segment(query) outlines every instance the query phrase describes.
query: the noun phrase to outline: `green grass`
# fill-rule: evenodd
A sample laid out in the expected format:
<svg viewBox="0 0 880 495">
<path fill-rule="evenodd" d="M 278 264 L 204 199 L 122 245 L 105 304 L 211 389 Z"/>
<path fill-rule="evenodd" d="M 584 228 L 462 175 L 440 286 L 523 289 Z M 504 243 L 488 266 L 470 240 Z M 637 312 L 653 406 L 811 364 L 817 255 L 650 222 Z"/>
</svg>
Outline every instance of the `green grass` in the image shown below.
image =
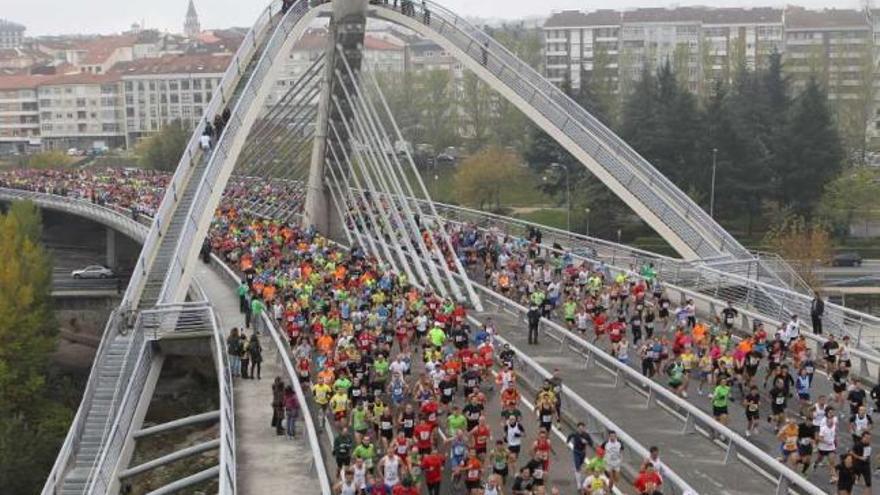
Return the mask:
<svg viewBox="0 0 880 495">
<path fill-rule="evenodd" d="M 522 180 L 513 187 L 508 187 L 501 191 L 500 203 L 502 208 L 519 207 L 539 207 L 558 204 L 560 200 L 551 195 L 546 194 L 536 187 L 541 184 L 541 177 L 530 170 L 527 170 Z M 454 176 L 457 168 L 453 166 L 440 166 L 434 171 L 430 169 L 424 169 L 419 171 L 427 189 L 435 201 L 453 204 L 462 204 L 455 191 Z"/>
<path fill-rule="evenodd" d="M 543 208 L 531 212 L 515 214 L 515 217 L 528 221 L 539 224 L 562 229 L 566 229 L 567 225 L 567 216 L 564 208 Z"/>
</svg>

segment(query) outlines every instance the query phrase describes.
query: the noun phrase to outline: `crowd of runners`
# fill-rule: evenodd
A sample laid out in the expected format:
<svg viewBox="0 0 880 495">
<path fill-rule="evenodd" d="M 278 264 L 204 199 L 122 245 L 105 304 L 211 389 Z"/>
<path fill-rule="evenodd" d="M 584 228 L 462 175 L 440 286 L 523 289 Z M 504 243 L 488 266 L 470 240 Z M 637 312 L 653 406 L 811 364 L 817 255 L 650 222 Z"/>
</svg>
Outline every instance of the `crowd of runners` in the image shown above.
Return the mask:
<svg viewBox="0 0 880 495">
<path fill-rule="evenodd" d="M 247 275 L 241 288 L 242 308 L 255 323 L 260 312 L 267 310 L 289 337 L 301 377 L 330 418 L 328 425 L 338 432 L 335 449 L 340 493 L 348 495 L 370 485 L 370 493 L 415 493 L 422 482 L 434 494 L 441 482 L 460 484 L 472 492 L 552 492 L 540 482 L 553 464 L 546 437 L 558 418 L 559 395 L 552 382 L 533 396 L 535 411 L 521 411 L 518 400 L 524 391 L 509 368 L 510 350 L 495 348 L 493 324 L 472 328 L 464 307 L 412 287 L 403 276 L 391 273 L 359 251 L 343 252 L 315 233 L 278 222 L 255 219 L 244 212 L 256 194 L 278 203 L 299 198 L 298 189 L 257 184 L 233 180 L 210 235 L 211 247 Z M 683 398 L 702 397 L 719 422 L 728 423 L 733 414 L 746 418 L 743 435 L 772 434 L 778 439 L 780 460 L 805 473 L 824 467 L 842 494 L 851 493 L 856 483 L 871 485 L 872 413 L 880 408 L 880 388 L 861 383 L 849 374 L 852 363 L 848 339 L 831 336 L 816 357 L 802 334 L 796 317 L 774 329 L 758 323 L 748 330 L 737 328 L 739 312 L 732 304 L 710 317 L 698 317 L 694 301 L 672 302 L 662 287 L 662 275 L 647 265 L 616 273 L 601 263 L 586 262 L 564 250 L 548 251 L 535 230 L 527 240 L 460 224 L 449 227 L 455 251 L 475 279 L 529 308 L 529 321 L 538 342 L 537 319 L 550 318 L 667 385 Z M 0 174 L 0 186 L 59 194 L 149 214 L 157 210 L 168 175 L 118 169 L 69 171 L 11 171 Z M 576 434 L 568 439 L 575 448 L 579 483 L 588 495 L 603 493 L 619 478 L 619 442 L 609 433 L 598 439 Z M 276 395 L 276 426 L 293 435 L 292 411 L 300 406 L 282 385 Z M 529 446 L 517 442 L 521 414 L 534 414 L 545 433 Z M 636 488 L 640 493 L 653 493 L 663 481 L 650 461 L 640 467 Z M 493 393 L 503 406 L 500 417 L 486 418 L 482 407 Z M 830 392 L 815 394 L 817 380 L 831 381 Z M 248 344 L 237 346 L 238 358 L 251 357 Z M 588 456 L 586 446 L 601 442 L 598 455 Z"/>
</svg>

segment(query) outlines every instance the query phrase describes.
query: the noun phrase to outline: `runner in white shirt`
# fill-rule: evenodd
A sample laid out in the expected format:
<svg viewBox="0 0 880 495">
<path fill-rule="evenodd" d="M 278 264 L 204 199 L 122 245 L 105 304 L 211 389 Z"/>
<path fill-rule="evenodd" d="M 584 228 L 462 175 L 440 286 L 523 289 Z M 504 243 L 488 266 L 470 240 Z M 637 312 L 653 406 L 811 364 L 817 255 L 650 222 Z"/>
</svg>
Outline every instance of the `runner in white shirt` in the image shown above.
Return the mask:
<svg viewBox="0 0 880 495">
<path fill-rule="evenodd" d="M 837 463 L 836 446 L 836 438 L 837 434 L 836 427 L 836 421 L 830 420 L 818 430 L 818 455 L 813 466 L 814 470 L 817 469 L 822 459 L 827 457 L 831 479 L 836 482 L 837 476 L 835 468 Z M 833 412 L 832 407 L 827 410 Z"/>
<path fill-rule="evenodd" d="M 391 493 L 395 485 L 397 485 L 400 481 L 400 477 L 401 463 L 399 458 L 392 450 L 388 450 L 385 456 L 379 461 L 378 466 L 379 471 L 383 474 L 383 480 L 388 494 Z"/>
<path fill-rule="evenodd" d="M 609 438 L 601 445 L 605 450 L 605 458 L 607 469 L 611 474 L 612 479 L 615 484 L 619 483 L 624 445 L 619 441 L 616 432 L 609 432 Z"/>
<path fill-rule="evenodd" d="M 583 491 L 584 495 L 606 495 L 610 493 L 610 481 L 601 471 L 597 469 L 593 473 L 586 477 L 581 487 Z"/>
</svg>

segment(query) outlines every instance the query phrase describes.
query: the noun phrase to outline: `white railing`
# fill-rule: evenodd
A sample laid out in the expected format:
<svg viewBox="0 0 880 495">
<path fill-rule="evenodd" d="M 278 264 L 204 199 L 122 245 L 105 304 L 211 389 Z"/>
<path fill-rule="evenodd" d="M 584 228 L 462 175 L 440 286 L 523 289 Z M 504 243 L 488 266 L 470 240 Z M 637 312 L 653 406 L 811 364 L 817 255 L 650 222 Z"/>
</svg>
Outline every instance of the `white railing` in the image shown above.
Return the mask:
<svg viewBox="0 0 880 495">
<path fill-rule="evenodd" d="M 63 443 L 41 493 L 43 495 L 53 495 L 60 492 L 68 467 L 80 445 L 83 434 L 88 413 L 93 398 L 96 391 L 100 373 L 100 367 L 112 341 L 118 330 L 118 326 L 122 320 L 115 309 L 108 320 L 87 380 L 82 399 Z"/>
<path fill-rule="evenodd" d="M 175 293 L 183 278 L 191 250 L 200 248 L 201 243 L 195 239 L 202 218 L 209 206 L 212 198 L 217 198 L 220 194 L 214 194 L 218 178 L 221 173 L 230 150 L 234 147 L 238 132 L 248 132 L 250 129 L 242 129 L 242 115 L 250 109 L 257 95 L 258 90 L 286 39 L 289 33 L 309 9 L 308 0 L 299 0 L 284 15 L 276 26 L 271 26 L 271 36 L 245 85 L 235 103 L 231 113 L 231 118 L 224 128 L 219 140 L 210 156 L 208 166 L 199 182 L 193 202 L 189 207 L 181 233 L 176 242 L 176 247 L 165 277 L 159 301 L 165 301 Z M 267 8 L 267 23 L 264 27 L 269 31 L 272 19 Z M 254 44 L 253 50 L 257 49 L 256 40 L 245 40 L 244 44 Z M 213 215 L 213 208 L 209 209 L 208 215 Z M 240 71 L 249 69 L 246 64 Z"/>
<path fill-rule="evenodd" d="M 231 371 L 225 346 L 224 326 L 220 323 L 218 314 L 212 310 L 211 315 L 213 331 L 213 349 L 215 356 L 215 367 L 218 379 L 220 396 L 220 424 L 219 495 L 233 495 L 237 492 L 236 462 L 235 413 L 234 392 Z"/>
<path fill-rule="evenodd" d="M 173 176 L 166 188 L 166 193 L 154 218 L 153 223 L 134 271 L 124 300 L 130 304 L 136 304 L 163 236 L 167 231 L 174 213 L 191 177 L 193 168 L 202 158 L 199 141 L 206 124 L 214 115 L 221 114 L 233 95 L 241 77 L 260 41 L 265 35 L 265 30 L 272 18 L 273 14 L 280 11 L 282 0 L 275 0 L 264 9 L 253 26 L 248 32 L 225 72 L 209 103 L 205 108 L 202 117 L 193 132 Z"/>
<path fill-rule="evenodd" d="M 322 495 L 333 495 L 330 479 L 328 465 L 332 456 L 322 456 L 322 445 L 318 435 L 315 420 L 309 407 L 308 396 L 303 390 L 288 352 L 289 345 L 281 336 L 271 318 L 264 312 L 262 316 L 264 324 L 275 345 L 279 358 L 287 376 L 288 380 L 294 389 L 302 414 L 307 436 L 313 457 L 313 467 L 316 471 Z M 216 266 L 219 271 L 230 280 L 231 286 L 237 286 L 242 278 L 218 256 L 212 254 L 212 266 Z"/>
<path fill-rule="evenodd" d="M 756 465 L 762 470 L 773 476 L 777 484 L 776 493 L 786 493 L 789 487 L 796 488 L 799 492 L 814 495 L 822 495 L 824 492 L 774 457 L 740 436 L 738 433 L 723 425 L 708 414 L 663 386 L 644 376 L 599 348 L 552 321 L 542 318 L 541 323 L 545 334 L 555 334 L 563 348 L 573 350 L 588 363 L 599 364 L 596 368 L 608 370 L 614 376 L 618 387 L 629 382 L 633 389 L 645 394 L 649 407 L 661 402 L 684 422 L 683 434 L 701 431 L 709 438 L 724 438 L 727 442 L 725 460 L 729 461 L 738 456 Z M 524 320 L 528 309 L 492 291 L 480 286 L 475 286 L 484 294 L 485 300 L 494 302 L 502 310 L 509 311 Z"/>
</svg>

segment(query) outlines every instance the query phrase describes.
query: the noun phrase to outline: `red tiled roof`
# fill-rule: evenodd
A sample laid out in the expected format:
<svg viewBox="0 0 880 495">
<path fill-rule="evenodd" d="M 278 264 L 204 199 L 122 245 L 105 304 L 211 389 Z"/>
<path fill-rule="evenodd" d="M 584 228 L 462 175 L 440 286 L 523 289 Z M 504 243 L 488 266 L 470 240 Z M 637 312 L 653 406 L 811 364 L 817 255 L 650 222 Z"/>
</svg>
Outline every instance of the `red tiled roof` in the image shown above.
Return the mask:
<svg viewBox="0 0 880 495">
<path fill-rule="evenodd" d="M 137 40 L 137 35 L 117 35 L 113 36 L 102 36 L 84 43 L 77 47 L 77 48 L 86 52 L 85 56 L 80 61 L 81 64 L 99 64 L 105 62 L 112 54 L 117 49 L 134 45 Z"/>
<path fill-rule="evenodd" d="M 225 71 L 232 58 L 232 54 L 196 54 L 194 55 L 167 55 L 160 57 L 143 59 L 131 62 L 124 62 L 116 64 L 110 71 L 116 73 L 123 77 L 136 75 L 187 73 L 221 73 Z"/>
<path fill-rule="evenodd" d="M 73 73 L 69 74 L 30 74 L 8 75 L 0 75 L 0 90 L 19 89 L 32 89 L 42 86 L 77 84 L 100 84 L 118 81 L 120 77 L 119 74 L 102 74 Z"/>
</svg>

